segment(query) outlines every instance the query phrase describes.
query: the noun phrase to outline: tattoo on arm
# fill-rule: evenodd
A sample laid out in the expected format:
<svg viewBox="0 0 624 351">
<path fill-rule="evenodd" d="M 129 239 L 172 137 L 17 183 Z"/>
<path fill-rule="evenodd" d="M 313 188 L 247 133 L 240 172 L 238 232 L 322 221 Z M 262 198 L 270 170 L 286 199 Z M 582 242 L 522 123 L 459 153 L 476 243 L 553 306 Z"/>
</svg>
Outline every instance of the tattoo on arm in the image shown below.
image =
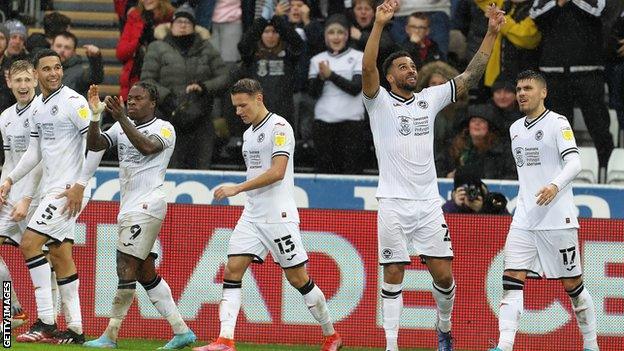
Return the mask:
<svg viewBox="0 0 624 351">
<path fill-rule="evenodd" d="M 456 94 L 459 96 L 464 94 L 468 92 L 471 87 L 475 86 L 482 76 L 484 72 L 488 62 L 490 55 L 484 53 L 480 51 L 478 51 L 470 62 L 468 66 L 464 72 L 455 78 L 456 88 Z"/>
</svg>

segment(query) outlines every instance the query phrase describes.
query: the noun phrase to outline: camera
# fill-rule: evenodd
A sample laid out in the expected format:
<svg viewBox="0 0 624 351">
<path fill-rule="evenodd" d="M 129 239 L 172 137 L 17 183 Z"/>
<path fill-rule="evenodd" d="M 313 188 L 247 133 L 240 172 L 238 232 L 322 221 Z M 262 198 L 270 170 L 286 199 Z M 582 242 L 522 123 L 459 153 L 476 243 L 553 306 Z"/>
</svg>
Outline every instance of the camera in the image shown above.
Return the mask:
<svg viewBox="0 0 624 351">
<path fill-rule="evenodd" d="M 480 186 L 472 184 L 464 184 L 463 187 L 466 193 L 467 199 L 470 201 L 475 201 L 479 196 L 483 196 L 481 191 Z"/>
</svg>

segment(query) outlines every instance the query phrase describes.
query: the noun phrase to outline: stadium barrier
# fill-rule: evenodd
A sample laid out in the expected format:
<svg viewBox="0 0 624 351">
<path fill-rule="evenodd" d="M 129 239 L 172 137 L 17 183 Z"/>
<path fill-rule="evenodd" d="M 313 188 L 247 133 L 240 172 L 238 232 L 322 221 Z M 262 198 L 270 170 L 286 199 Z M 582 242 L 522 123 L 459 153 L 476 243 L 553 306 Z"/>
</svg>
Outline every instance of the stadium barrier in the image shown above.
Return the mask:
<svg viewBox="0 0 624 351">
<path fill-rule="evenodd" d="M 311 276 L 326 294 L 329 308 L 337 329 L 349 346 L 383 347 L 384 341 L 379 294 L 381 270 L 377 262 L 376 231 L 376 213 L 372 211 L 301 209 L 302 238 L 310 257 L 308 268 Z M 202 341 L 217 337 L 219 330 L 218 306 L 228 239 L 241 212 L 242 207 L 181 204 L 170 204 L 158 244 L 160 273 L 169 283 L 182 315 Z M 501 279 L 503 264 L 502 250 L 511 217 L 447 215 L 455 254 L 453 268 L 458 288 L 452 329 L 459 350 L 486 350 L 498 338 L 497 315 L 502 290 Z M 288 284 L 278 266 L 268 257 L 264 265 L 254 265 L 243 281 L 243 304 L 236 331 L 237 341 L 268 344 L 321 344 L 321 331 L 309 314 L 299 293 Z M 624 336 L 624 220 L 581 219 L 580 252 L 584 260 L 585 282 L 595 301 L 601 350 L 622 350 Z M 115 267 L 116 217 L 119 203 L 92 201 L 79 218 L 74 255 L 78 267 L 84 328 L 88 335 L 97 336 L 104 330 L 117 282 Z M 531 280 L 526 288 L 525 311 L 517 338 L 517 350 L 580 350 L 582 343 L 568 298 L 558 281 Z M 402 318 L 399 343 L 403 347 L 433 348 L 435 344 L 435 305 L 430 293 L 432 280 L 424 267 L 415 256 L 405 275 L 404 290 L 405 307 Z M 136 303 L 132 307 L 120 333 L 122 337 L 167 339 L 172 335 L 166 321 L 160 317 L 139 284 Z M 0 251 L 12 271 L 16 289 L 27 311 L 36 313 L 31 282 L 17 249 L 5 246 Z"/>
</svg>

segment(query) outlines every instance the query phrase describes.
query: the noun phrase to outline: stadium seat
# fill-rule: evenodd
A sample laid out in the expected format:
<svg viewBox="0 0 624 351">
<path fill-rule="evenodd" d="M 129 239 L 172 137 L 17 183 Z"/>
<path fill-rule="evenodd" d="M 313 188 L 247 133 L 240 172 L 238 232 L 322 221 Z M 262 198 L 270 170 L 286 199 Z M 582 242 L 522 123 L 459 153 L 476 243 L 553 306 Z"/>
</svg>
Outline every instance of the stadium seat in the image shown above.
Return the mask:
<svg viewBox="0 0 624 351">
<path fill-rule="evenodd" d="M 573 182 L 580 183 L 596 183 L 598 178 L 599 168 L 597 150 L 593 147 L 579 147 L 580 158 L 581 162 L 581 170 Z"/>
<path fill-rule="evenodd" d="M 624 184 L 624 148 L 617 148 L 613 150 L 613 151 L 609 159 L 607 170 L 607 184 Z"/>
</svg>

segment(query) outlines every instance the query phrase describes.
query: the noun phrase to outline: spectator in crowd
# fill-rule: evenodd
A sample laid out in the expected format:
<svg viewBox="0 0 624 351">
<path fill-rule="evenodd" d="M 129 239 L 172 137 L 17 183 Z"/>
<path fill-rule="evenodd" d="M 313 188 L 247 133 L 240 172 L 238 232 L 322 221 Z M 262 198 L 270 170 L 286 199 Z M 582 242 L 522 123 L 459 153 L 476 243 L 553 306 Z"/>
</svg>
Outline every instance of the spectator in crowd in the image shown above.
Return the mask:
<svg viewBox="0 0 624 351">
<path fill-rule="evenodd" d="M 507 199 L 503 194 L 496 192 L 490 192 L 487 186 L 479 177 L 468 170 L 459 168 L 454 177 L 454 188 L 451 194 L 451 199 L 446 202 L 442 207 L 444 213 L 486 214 L 505 215 L 510 215 L 506 207 L 507 203 Z"/>
<path fill-rule="evenodd" d="M 468 101 L 467 93 L 457 96 L 457 101 L 448 105 L 437 114 L 434 123 L 434 153 L 436 161 L 436 165 L 444 163 L 437 161 L 446 158 L 447 149 L 456 133 L 459 124 L 465 117 Z M 458 76 L 459 72 L 453 67 L 442 61 L 437 61 L 426 64 L 418 73 L 418 78 L 417 91 L 421 91 L 425 88 L 444 84 L 453 78 Z"/>
<path fill-rule="evenodd" d="M 50 48 L 55 37 L 61 33 L 70 31 L 71 23 L 71 19 L 68 17 L 56 11 L 45 15 L 43 19 L 43 25 L 44 33 L 32 33 L 28 38 L 26 42 L 26 49 L 31 55 L 35 54 L 37 50 L 44 48 Z"/>
<path fill-rule="evenodd" d="M 353 16 L 354 20 L 349 33 L 351 41 L 350 46 L 360 51 L 363 51 L 365 47 L 374 23 L 374 17 L 375 13 L 373 0 L 353 0 Z M 390 26 L 386 26 L 383 31 L 381 38 L 378 59 L 378 67 L 380 68 L 385 58 L 391 54 L 391 53 L 400 49 L 399 45 L 393 40 L 390 30 Z"/>
<path fill-rule="evenodd" d="M 503 130 L 501 134 L 504 138 L 505 142 L 510 142 L 509 133 L 509 128 L 515 121 L 523 116 L 519 109 L 516 98 L 515 84 L 510 80 L 501 75 L 499 75 L 497 79 L 491 87 L 492 95 L 490 102 L 494 107 L 495 115 L 495 119 L 501 125 Z"/>
<path fill-rule="evenodd" d="M 121 32 L 124 28 L 129 14 L 129 10 L 134 7 L 138 4 L 139 0 L 113 0 L 114 6 L 115 11 L 118 16 L 119 20 L 119 28 Z"/>
<path fill-rule="evenodd" d="M 26 56 L 27 54 L 25 45 L 27 36 L 27 29 L 21 21 L 13 19 L 5 22 L 4 24 L 8 29 L 10 34 L 8 44 L 5 55 L 11 57 Z"/>
<path fill-rule="evenodd" d="M 311 18 L 320 19 L 325 19 L 334 14 L 346 14 L 354 5 L 352 0 L 348 1 L 336 0 L 304 0 L 310 9 Z M 287 2 L 290 0 L 255 0 L 255 17 L 266 16 L 272 17 L 272 11 L 279 2 Z"/>
<path fill-rule="evenodd" d="M 548 108 L 567 117 L 573 126 L 573 108 L 577 103 L 580 108 L 589 133 L 597 150 L 600 167 L 606 167 L 611 153 L 614 147 L 612 137 L 609 131 L 610 118 L 604 99 L 605 94 L 603 41 L 601 16 L 605 3 L 600 0 L 556 0 L 535 0 L 530 15 L 535 21 L 542 35 L 542 43 L 539 61 L 539 67 L 547 80 L 549 93 L 545 104 Z"/>
<path fill-rule="evenodd" d="M 0 24 L 0 64 L 1 74 L 6 77 L 8 74 L 8 70 L 10 66 L 11 60 L 5 54 L 9 39 L 10 35 L 8 28 L 4 24 Z M 15 98 L 11 91 L 7 85 L 6 79 L 0 79 L 0 110 L 3 111 L 10 106 L 15 103 Z"/>
<path fill-rule="evenodd" d="M 609 74 L 607 74 L 609 86 L 609 96 L 610 106 L 616 110 L 620 130 L 618 138 L 619 147 L 624 147 L 624 60 L 624 11 L 613 25 L 611 29 L 607 44 L 607 53 Z"/>
<path fill-rule="evenodd" d="M 52 44 L 52 48 L 60 57 L 64 72 L 62 80 L 63 84 L 76 91 L 86 97 L 90 84 L 98 84 L 102 82 L 104 78 L 103 64 L 102 57 L 100 50 L 97 46 L 89 44 L 83 46 L 88 62 L 84 62 L 83 58 L 76 53 L 76 49 L 78 41 L 75 35 L 70 32 L 62 32 L 55 37 Z"/>
<path fill-rule="evenodd" d="M 243 61 L 241 74 L 235 79 L 250 78 L 259 81 L 264 88 L 264 102 L 268 109 L 286 119 L 292 124 L 292 117 L 294 113 L 293 98 L 294 84 L 296 65 L 303 50 L 304 43 L 293 27 L 288 25 L 287 20 L 283 17 L 287 10 L 287 3 L 279 3 L 270 21 L 262 17 L 256 19 L 251 28 L 240 42 L 238 46 Z"/>
<path fill-rule="evenodd" d="M 515 179 L 515 167 L 512 156 L 506 148 L 499 134 L 500 130 L 494 115 L 494 107 L 489 104 L 470 105 L 467 117 L 460 125 L 460 131 L 453 139 L 444 162 L 438 167 L 442 170 L 438 175 L 444 175 L 448 178 L 452 178 L 458 169 L 464 167 L 470 167 L 471 171 L 481 178 L 494 179 Z"/>
<path fill-rule="evenodd" d="M 169 0 L 140 0 L 136 6 L 131 8 L 128 12 L 127 19 L 119 40 L 116 50 L 117 59 L 122 62 L 123 66 L 119 79 L 120 87 L 120 95 L 125 99 L 131 86 L 139 80 L 143 62 L 148 45 L 154 40 L 154 30 L 157 25 L 170 22 L 174 11 L 174 9 Z"/>
<path fill-rule="evenodd" d="M 449 41 L 451 0 L 429 0 L 425 1 L 419 0 L 397 0 L 400 6 L 393 19 L 393 24 L 391 27 L 392 36 L 397 43 L 403 43 L 410 39 L 404 29 L 408 21 L 408 17 L 415 12 L 426 13 L 430 21 L 430 26 L 431 30 L 430 35 L 431 39 L 438 44 L 443 59 L 446 59 L 446 55 L 448 51 Z M 483 34 L 485 34 L 485 28 L 487 28 L 487 20 L 483 25 Z"/>
<path fill-rule="evenodd" d="M 340 173 L 357 174 L 362 172 L 362 156 L 365 148 L 363 144 L 364 116 L 364 107 L 361 99 L 362 61 L 363 53 L 347 46 L 349 34 L 349 25 L 345 16 L 337 14 L 327 19 L 325 26 L 325 40 L 328 50 L 315 56 L 311 59 L 309 71 L 309 83 L 310 95 L 318 99 L 315 106 L 314 115 L 315 121 L 313 133 L 314 146 L 316 154 L 316 172 L 321 173 Z"/>
<path fill-rule="evenodd" d="M 241 0 L 201 0 L 200 3 L 210 2 L 214 4 L 211 20 L 211 27 L 206 27 L 211 29 L 211 44 L 219 51 L 224 62 L 228 64 L 232 64 L 240 60 L 241 57 L 237 45 L 241 39 L 243 34 L 242 13 Z M 206 26 L 203 22 L 198 22 L 203 26 Z M 200 8 L 198 7 L 198 13 L 200 13 Z"/>
<path fill-rule="evenodd" d="M 440 60 L 442 57 L 441 53 L 436 42 L 430 39 L 430 21 L 427 15 L 423 13 L 416 12 L 411 14 L 404 29 L 409 39 L 402 44 L 404 50 L 406 50 L 411 56 L 418 69 L 419 69 L 425 64 L 432 61 Z"/>
<path fill-rule="evenodd" d="M 539 53 L 536 49 L 541 41 L 541 34 L 538 30 L 537 26 L 528 13 L 531 8 L 532 2 L 527 0 L 515 0 L 511 1 L 497 0 L 494 3 L 506 13 L 506 22 L 502 27 L 497 37 L 493 51 L 488 62 L 484 77 L 484 85 L 490 88 L 500 73 L 508 77 L 516 77 L 519 73 L 528 69 L 536 69 L 537 67 Z M 486 9 L 492 2 L 491 0 L 475 0 L 475 4 L 485 13 Z"/>
<path fill-rule="evenodd" d="M 160 96 L 159 103 L 161 111 L 168 117 L 180 136 L 170 163 L 173 168 L 207 169 L 211 163 L 215 132 L 210 116 L 214 97 L 222 92 L 227 88 L 229 72 L 221 59 L 219 52 L 212 46 L 206 37 L 202 37 L 195 29 L 195 15 L 193 9 L 186 4 L 175 10 L 169 32 L 165 26 L 158 27 L 166 33 L 163 40 L 156 40 L 149 45 L 141 72 L 141 79 L 156 85 Z"/>
</svg>

